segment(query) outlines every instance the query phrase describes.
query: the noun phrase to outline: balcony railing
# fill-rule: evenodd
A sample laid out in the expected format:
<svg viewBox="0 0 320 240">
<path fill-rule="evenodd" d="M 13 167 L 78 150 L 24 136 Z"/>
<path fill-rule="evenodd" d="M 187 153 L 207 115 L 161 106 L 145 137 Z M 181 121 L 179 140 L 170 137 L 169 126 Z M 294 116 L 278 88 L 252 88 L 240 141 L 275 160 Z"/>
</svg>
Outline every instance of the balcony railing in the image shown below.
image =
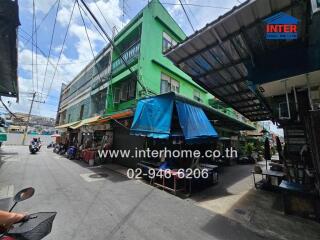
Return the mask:
<svg viewBox="0 0 320 240">
<path fill-rule="evenodd" d="M 137 42 L 128 49 L 123 53 L 122 52 L 122 56 L 126 63 L 129 64 L 131 63 L 138 58 L 140 51 L 140 42 Z M 121 70 L 126 66 L 124 62 L 120 56 L 119 58 L 118 58 L 112 62 L 112 72 L 113 74 Z"/>
</svg>

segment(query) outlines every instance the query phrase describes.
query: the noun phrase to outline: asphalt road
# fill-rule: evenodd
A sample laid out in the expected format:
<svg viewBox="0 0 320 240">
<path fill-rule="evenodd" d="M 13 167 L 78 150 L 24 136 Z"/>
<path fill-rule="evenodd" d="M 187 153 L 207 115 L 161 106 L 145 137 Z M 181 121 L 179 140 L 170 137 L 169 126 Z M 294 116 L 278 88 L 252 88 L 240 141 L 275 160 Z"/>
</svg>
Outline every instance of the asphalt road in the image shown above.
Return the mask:
<svg viewBox="0 0 320 240">
<path fill-rule="evenodd" d="M 13 185 L 15 192 L 25 187 L 31 186 L 35 188 L 36 192 L 33 198 L 19 204 L 16 210 L 30 213 L 44 211 L 58 211 L 52 232 L 46 239 L 83 240 L 113 239 L 146 240 L 170 240 L 174 239 L 187 240 L 217 239 L 224 240 L 235 239 L 239 240 L 264 239 L 238 223 L 221 215 L 215 214 L 186 201 L 136 180 L 130 180 L 119 174 L 102 167 L 90 168 L 84 163 L 69 160 L 59 156 L 44 148 L 37 155 L 30 155 L 27 147 L 20 146 L 14 147 L 4 146 L 0 151 L 1 158 L 0 169 L 0 186 Z M 96 178 L 96 172 L 105 174 L 104 178 Z"/>
</svg>

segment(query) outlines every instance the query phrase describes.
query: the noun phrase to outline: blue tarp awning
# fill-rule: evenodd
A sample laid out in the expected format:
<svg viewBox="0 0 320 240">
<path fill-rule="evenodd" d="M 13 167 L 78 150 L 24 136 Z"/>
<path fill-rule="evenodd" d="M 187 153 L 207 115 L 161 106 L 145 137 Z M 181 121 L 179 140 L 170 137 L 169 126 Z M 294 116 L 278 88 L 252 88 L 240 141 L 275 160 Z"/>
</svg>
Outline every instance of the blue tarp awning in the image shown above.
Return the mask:
<svg viewBox="0 0 320 240">
<path fill-rule="evenodd" d="M 199 141 L 210 138 L 217 138 L 218 136 L 216 131 L 205 114 L 203 110 L 199 107 L 194 106 L 180 101 L 176 101 L 176 105 L 179 119 L 179 122 L 183 132 L 186 142 L 190 142 Z"/>
<path fill-rule="evenodd" d="M 218 138 L 218 135 L 216 131 L 201 108 L 181 101 L 175 101 L 175 94 L 166 94 L 139 100 L 135 113 L 130 133 L 132 135 L 144 136 L 154 138 L 167 139 L 171 136 L 173 136 L 171 126 L 174 103 L 176 106 L 180 125 L 186 142 L 193 143 L 198 142 L 201 140 L 211 138 Z"/>
<path fill-rule="evenodd" d="M 160 96 L 139 100 L 135 113 L 132 125 L 130 132 L 133 135 L 144 136 L 163 139 L 169 138 L 171 125 L 172 116 L 174 99 L 174 95 L 160 95 Z"/>
</svg>

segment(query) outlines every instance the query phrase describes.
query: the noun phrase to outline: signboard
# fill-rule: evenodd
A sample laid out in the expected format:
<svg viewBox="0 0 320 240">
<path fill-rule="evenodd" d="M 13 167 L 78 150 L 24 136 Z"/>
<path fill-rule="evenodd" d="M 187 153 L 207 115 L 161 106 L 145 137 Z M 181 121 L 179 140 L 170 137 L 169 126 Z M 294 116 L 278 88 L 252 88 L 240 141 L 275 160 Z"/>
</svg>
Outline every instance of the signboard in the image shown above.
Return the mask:
<svg viewBox="0 0 320 240">
<path fill-rule="evenodd" d="M 296 18 L 283 12 L 281 12 L 268 18 L 263 21 L 266 23 L 265 32 L 266 30 L 266 39 L 269 40 L 294 40 L 298 39 L 298 28 L 299 20 Z"/>
</svg>

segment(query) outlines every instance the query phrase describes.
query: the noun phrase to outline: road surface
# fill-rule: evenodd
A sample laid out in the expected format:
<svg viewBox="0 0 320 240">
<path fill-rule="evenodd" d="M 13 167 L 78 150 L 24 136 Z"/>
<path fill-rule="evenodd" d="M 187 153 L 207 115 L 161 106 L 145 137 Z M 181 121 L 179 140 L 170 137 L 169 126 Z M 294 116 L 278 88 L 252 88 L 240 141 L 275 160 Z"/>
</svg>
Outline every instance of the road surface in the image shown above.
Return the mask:
<svg viewBox="0 0 320 240">
<path fill-rule="evenodd" d="M 0 185 L 3 187 L 14 186 L 14 193 L 23 188 L 31 186 L 35 188 L 36 192 L 33 198 L 19 204 L 16 210 L 30 213 L 42 211 L 58 211 L 52 232 L 46 239 L 83 240 L 113 239 L 146 240 L 171 240 L 175 239 L 184 240 L 200 240 L 204 239 L 237 240 L 265 239 L 236 222 L 225 217 L 196 206 L 192 203 L 155 188 L 137 180 L 130 180 L 123 176 L 104 167 L 90 167 L 84 163 L 77 161 L 72 161 L 55 154 L 50 150 L 44 148 L 36 155 L 29 154 L 27 146 L 5 146 L 1 149 L 0 178 Z M 98 174 L 104 174 L 102 178 Z"/>
</svg>

